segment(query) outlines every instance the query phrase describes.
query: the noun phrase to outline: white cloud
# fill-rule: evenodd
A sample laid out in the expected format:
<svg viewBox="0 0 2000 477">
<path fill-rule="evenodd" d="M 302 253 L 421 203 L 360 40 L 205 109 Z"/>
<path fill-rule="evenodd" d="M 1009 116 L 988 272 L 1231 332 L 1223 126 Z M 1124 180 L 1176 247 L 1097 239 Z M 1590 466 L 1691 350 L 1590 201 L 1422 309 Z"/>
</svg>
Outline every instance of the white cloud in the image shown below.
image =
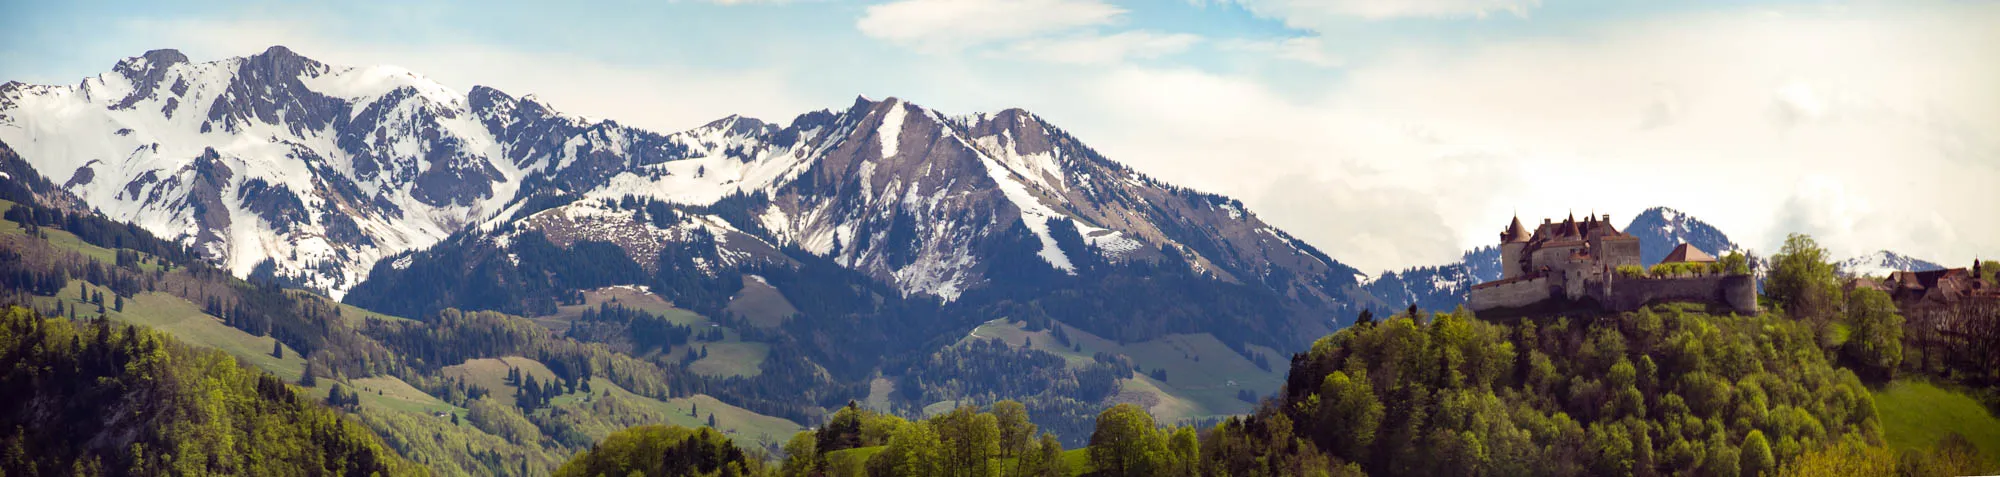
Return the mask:
<svg viewBox="0 0 2000 477">
<path fill-rule="evenodd" d="M 1779 15 L 1740 11 L 1672 16 L 1601 25 L 1565 38 L 1500 39 L 1479 45 L 1401 46 L 1346 68 L 1323 89 L 1301 93 L 1281 89 L 1266 78 L 1178 68 L 1123 67 L 1066 83 L 984 93 L 1013 102 L 1037 97 L 1028 107 L 1077 134 L 1107 156 L 1176 183 L 1239 197 L 1269 220 L 1321 247 L 1336 258 L 1369 272 L 1453 260 L 1464 247 L 1483 245 L 1516 209 L 1526 218 L 1598 211 L 1622 223 L 1648 206 L 1673 206 L 1716 224 L 1743 244 L 1769 253 L 1792 231 L 1813 233 L 1838 254 L 1888 248 L 1932 260 L 1957 262 L 2000 245 L 2000 204 L 1990 192 L 2000 177 L 2000 68 L 1980 45 L 2000 44 L 2000 6 L 1951 4 L 1933 9 L 1804 9 Z"/>
<path fill-rule="evenodd" d="M 1130 31 L 1109 35 L 1079 35 L 1061 38 L 1043 38 L 1023 40 L 1010 46 L 1008 50 L 1009 56 L 1030 60 L 1076 64 L 1097 64 L 1117 62 L 1129 58 L 1154 58 L 1183 52 L 1201 40 L 1200 36 L 1189 34 L 1166 34 L 1142 31 Z"/>
<path fill-rule="evenodd" d="M 1218 2 L 1234 2 L 1257 14 L 1284 20 L 1288 25 L 1296 28 L 1319 29 L 1329 22 L 1347 18 L 1359 18 L 1373 20 L 1416 17 L 1422 18 L 1482 17 L 1497 13 L 1507 13 L 1525 17 L 1530 10 L 1539 6 L 1541 0 L 1212 0 Z"/>
<path fill-rule="evenodd" d="M 1268 40 L 1231 39 L 1223 42 L 1219 45 L 1223 51 L 1256 53 L 1283 60 L 1294 61 L 1320 67 L 1333 67 L 1342 65 L 1343 61 L 1337 56 L 1327 50 L 1321 37 L 1310 36 Z"/>
<path fill-rule="evenodd" d="M 862 32 L 871 37 L 926 51 L 941 52 L 992 42 L 1026 38 L 1091 26 L 1109 24 L 1126 10 L 1098 0 L 898 0 L 868 7 L 855 26 Z"/>
</svg>

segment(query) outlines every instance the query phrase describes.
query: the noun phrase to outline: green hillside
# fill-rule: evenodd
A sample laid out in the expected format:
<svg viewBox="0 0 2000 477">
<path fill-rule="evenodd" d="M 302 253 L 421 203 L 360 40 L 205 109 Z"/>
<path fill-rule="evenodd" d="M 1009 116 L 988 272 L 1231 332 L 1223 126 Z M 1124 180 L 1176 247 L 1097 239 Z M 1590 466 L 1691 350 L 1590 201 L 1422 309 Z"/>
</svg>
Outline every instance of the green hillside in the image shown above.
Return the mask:
<svg viewBox="0 0 2000 477">
<path fill-rule="evenodd" d="M 270 382 L 289 383 L 303 402 L 324 403 L 358 423 L 353 429 L 380 437 L 376 445 L 441 475 L 545 475 L 564 459 L 623 428 L 649 424 L 713 425 L 746 444 L 770 447 L 802 426 L 678 388 L 701 373 L 682 370 L 674 363 L 645 361 L 606 349 L 603 345 L 573 341 L 518 317 L 448 310 L 417 320 L 371 312 L 306 292 L 244 282 L 198 261 L 175 262 L 166 257 L 188 257 L 185 251 L 133 228 L 97 217 L 43 209 L 30 216 L 46 223 L 0 222 L 0 270 L 11 285 L 0 292 L 0 300 L 87 321 L 102 317 L 174 338 L 185 346 L 218 351 L 233 362 L 272 374 Z M 732 330 L 724 330 L 703 364 L 713 374 L 749 374 L 758 371 L 764 344 L 745 342 Z M 711 322 L 641 291 L 612 288 L 593 298 L 592 303 L 627 303 L 683 324 L 709 326 Z M 509 369 L 519 369 L 539 383 L 533 401 L 516 400 L 519 383 L 506 380 Z M 59 227 L 79 224 L 92 231 L 85 237 Z M 0 210 L 27 206 L 0 202 Z"/>
<path fill-rule="evenodd" d="M 1031 349 L 1047 352 L 1063 358 L 1074 369 L 1094 363 L 1094 354 L 1103 353 L 1127 356 L 1144 372 L 1122 383 L 1119 401 L 1140 404 L 1162 420 L 1174 421 L 1244 414 L 1254 409 L 1253 403 L 1239 399 L 1239 392 L 1248 391 L 1257 396 L 1269 396 L 1283 384 L 1283 375 L 1262 368 L 1208 334 L 1173 334 L 1158 339 L 1123 345 L 1098 337 L 1080 329 L 1057 323 L 1070 345 L 1064 346 L 1051 330 L 1028 331 L 1018 322 L 1001 319 L 981 324 L 959 342 L 996 338 L 1014 347 L 1026 345 Z M 1167 378 L 1164 382 L 1144 375 L 1162 369 Z"/>
<path fill-rule="evenodd" d="M 358 475 L 422 475 L 424 469 L 400 457 L 365 429 L 306 398 L 273 376 L 239 365 L 229 354 L 187 346 L 167 335 L 130 325 L 114 325 L 102 320 L 74 324 L 65 319 L 44 319 L 26 308 L 8 307 L 0 321 L 0 401 L 12 403 L 0 412 L 0 428 L 10 429 L 0 470 L 9 475 L 52 475 L 115 472 L 145 475 L 198 474 L 287 475 L 298 472 Z"/>
<path fill-rule="evenodd" d="M 1923 381 L 1906 379 L 1897 381 L 1874 393 L 1876 407 L 1883 423 L 1884 436 L 1890 446 L 1898 450 L 1927 449 L 1937 446 L 1949 434 L 1956 433 L 1971 441 L 1993 469 L 2000 469 L 2000 420 L 1989 410 L 1970 397 Z"/>
</svg>

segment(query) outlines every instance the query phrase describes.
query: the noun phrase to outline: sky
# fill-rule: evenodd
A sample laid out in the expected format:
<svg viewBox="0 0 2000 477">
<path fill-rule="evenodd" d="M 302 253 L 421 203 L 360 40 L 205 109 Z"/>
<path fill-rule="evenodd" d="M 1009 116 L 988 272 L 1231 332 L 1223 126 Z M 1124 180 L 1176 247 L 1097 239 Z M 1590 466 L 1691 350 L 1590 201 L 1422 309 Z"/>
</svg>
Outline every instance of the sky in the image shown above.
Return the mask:
<svg viewBox="0 0 2000 477">
<path fill-rule="evenodd" d="M 1367 273 L 1455 261 L 1464 249 L 1493 243 L 1506 221 L 1597 212 L 1621 224 L 1649 206 L 1670 206 L 1714 224 L 1741 244 L 1768 255 L 1791 233 L 1808 233 L 1840 258 L 1886 249 L 1955 266 L 2000 250 L 2000 2 L 1938 2 L 1535 0 L 715 0 L 574 2 L 302 1 L 123 1 L 31 2 L 0 0 L 0 81 L 72 84 L 150 49 L 178 48 L 197 62 L 249 55 L 276 44 L 334 65 L 399 65 L 463 91 L 476 84 L 538 97 L 565 112 L 671 133 L 736 113 L 783 123 L 806 111 L 845 108 L 855 96 L 898 97 L 951 115 L 1025 107 L 1115 160 L 1172 183 L 1240 198 L 1254 213 Z"/>
</svg>

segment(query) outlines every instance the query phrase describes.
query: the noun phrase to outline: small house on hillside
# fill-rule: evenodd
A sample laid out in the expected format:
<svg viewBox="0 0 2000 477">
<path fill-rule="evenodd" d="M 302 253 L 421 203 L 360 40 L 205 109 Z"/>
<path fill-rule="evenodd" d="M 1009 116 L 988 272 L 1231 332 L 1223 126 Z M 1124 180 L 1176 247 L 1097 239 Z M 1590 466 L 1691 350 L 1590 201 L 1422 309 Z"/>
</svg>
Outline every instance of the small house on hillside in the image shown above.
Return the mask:
<svg viewBox="0 0 2000 477">
<path fill-rule="evenodd" d="M 1699 249 L 1687 243 L 1681 243 L 1674 248 L 1660 263 L 1713 263 L 1717 260 L 1714 256 Z"/>
</svg>

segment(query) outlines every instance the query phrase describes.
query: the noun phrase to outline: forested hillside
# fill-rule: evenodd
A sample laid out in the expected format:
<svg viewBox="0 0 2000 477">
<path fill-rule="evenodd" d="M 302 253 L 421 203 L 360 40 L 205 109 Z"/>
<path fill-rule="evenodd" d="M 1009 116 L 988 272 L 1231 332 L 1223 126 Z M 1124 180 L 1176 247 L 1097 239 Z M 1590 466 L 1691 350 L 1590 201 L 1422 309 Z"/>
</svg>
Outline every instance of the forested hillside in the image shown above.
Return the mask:
<svg viewBox="0 0 2000 477">
<path fill-rule="evenodd" d="M 79 323 L 108 323 L 116 330 L 131 326 L 208 349 L 257 369 L 241 371 L 252 383 L 269 382 L 340 411 L 322 411 L 361 436 L 368 436 L 386 456 L 402 455 L 433 472 L 448 475 L 545 475 L 567 457 L 622 428 L 646 424 L 710 425 L 750 441 L 773 445 L 800 427 L 792 421 L 732 405 L 709 395 L 747 387 L 740 379 L 709 377 L 613 351 L 604 344 L 574 340 L 524 319 L 492 312 L 466 313 L 447 309 L 413 320 L 370 312 L 268 282 L 245 283 L 140 229 L 89 213 L 0 200 L 0 230 L 0 301 Z M 809 380 L 788 383 L 784 398 L 763 400 L 762 412 L 807 418 L 812 392 L 833 389 L 804 372 L 774 374 Z M 56 430 L 89 415 L 70 413 L 21 422 L 29 430 Z M 620 332 L 643 341 L 674 339 L 676 327 L 628 327 Z M 230 423 L 183 412 L 157 417 L 158 425 Z M 205 397 L 178 398 L 155 392 L 132 400 L 202 407 Z M 124 405 L 83 395 L 92 413 L 116 413 Z M 34 454 L 59 467 L 90 464 L 74 455 Z M 647 324 L 659 321 L 653 314 L 602 310 Z M 26 380 L 9 392 L 63 391 Z M 229 440 L 238 452 L 257 451 L 256 439 Z M 332 463 L 366 465 L 370 459 L 340 458 Z M 161 371 L 128 378 L 174 377 Z M 114 433 L 107 443 L 138 438 Z M 15 193 L 9 197 L 29 201 L 36 197 Z"/>
<path fill-rule="evenodd" d="M 1835 284 L 1823 252 L 1807 237 L 1794 237 L 1775 259 L 1765 312 L 1750 316 L 1714 312 L 1699 305 L 1670 303 L 1621 314 L 1560 314 L 1489 323 L 1466 312 L 1424 313 L 1414 309 L 1378 321 L 1364 315 L 1358 325 L 1319 339 L 1310 350 L 1293 357 L 1284 390 L 1250 415 L 1208 427 L 1163 426 L 1139 406 L 1118 405 L 1097 416 L 1086 448 L 1066 452 L 1051 434 L 1038 430 L 1027 406 L 1011 401 L 962 407 L 918 421 L 849 406 L 817 430 L 797 434 L 786 444 L 778 475 L 894 476 L 917 475 L 1684 475 L 1723 476 L 1787 475 L 1965 475 L 2000 470 L 1992 452 L 1994 416 L 1954 389 L 1980 385 L 1989 373 L 1904 363 L 1904 320 L 1886 294 L 1866 288 L 1844 290 Z M 1960 350 L 1984 338 L 1961 334 L 1962 338 L 1926 351 L 1926 363 L 1969 363 Z M 959 357 L 997 353 L 998 339 L 958 349 Z M 1031 375 L 982 380 L 1004 387 L 1037 382 Z"/>
<path fill-rule="evenodd" d="M 271 374 L 241 366 L 225 352 L 191 347 L 159 332 L 101 319 L 75 322 L 62 318 L 45 318 L 33 310 L 10 305 L 0 316 L 0 402 L 9 403 L 1 410 L 0 469 L 6 475 L 423 475 L 426 469 L 402 458 L 363 426 L 316 402 Z"/>
</svg>

